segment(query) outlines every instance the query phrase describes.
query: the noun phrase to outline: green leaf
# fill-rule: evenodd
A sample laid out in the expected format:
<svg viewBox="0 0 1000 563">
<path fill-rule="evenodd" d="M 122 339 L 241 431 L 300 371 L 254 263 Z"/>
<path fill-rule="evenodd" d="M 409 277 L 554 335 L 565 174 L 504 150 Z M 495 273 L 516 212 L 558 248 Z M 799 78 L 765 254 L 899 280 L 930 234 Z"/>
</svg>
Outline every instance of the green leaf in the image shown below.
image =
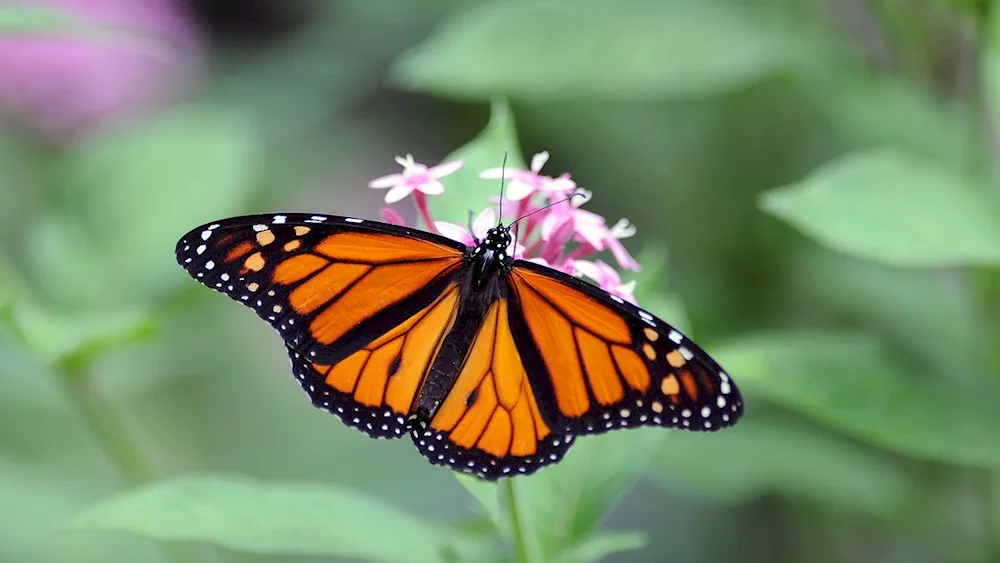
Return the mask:
<svg viewBox="0 0 1000 563">
<path fill-rule="evenodd" d="M 241 115 L 216 106 L 177 108 L 151 122 L 142 122 L 90 140 L 67 158 L 62 167 L 61 204 L 44 217 L 27 237 L 30 264 L 39 287 L 56 303 L 79 305 L 133 304 L 164 293 L 182 281 L 173 259 L 174 244 L 183 233 L 200 223 L 233 213 L 245 201 L 257 170 L 254 131 Z"/>
<path fill-rule="evenodd" d="M 578 440 L 563 461 L 526 479 L 518 479 L 516 483 L 523 493 L 520 498 L 528 500 L 527 505 L 519 508 L 527 514 L 533 532 L 545 556 L 551 558 L 575 547 L 593 534 L 599 525 L 630 487 L 659 447 L 664 435 L 662 429 L 643 428 L 629 431 L 584 437 Z"/>
<path fill-rule="evenodd" d="M 647 0 L 552 0 L 466 3 L 426 41 L 401 57 L 392 68 L 392 80 L 406 88 L 468 99 L 486 99 L 497 94 L 536 100 L 596 98 L 635 99 L 716 94 L 750 83 L 786 68 L 805 48 L 777 28 L 760 21 L 743 9 L 694 1 L 659 2 Z"/>
<path fill-rule="evenodd" d="M 833 333 L 800 332 L 752 336 L 714 349 L 716 357 L 749 397 L 764 398 L 789 409 L 823 422 L 833 428 L 870 443 L 912 457 L 971 466 L 994 467 L 1000 464 L 1000 419 L 1000 394 L 994 387 L 955 380 L 946 381 L 908 372 L 892 362 L 874 340 L 866 337 Z"/>
<path fill-rule="evenodd" d="M 506 168 L 523 170 L 526 166 L 519 147 L 514 119 L 507 102 L 496 99 L 491 105 L 491 116 L 484 130 L 474 139 L 445 158 L 443 162 L 465 160 L 464 166 L 454 174 L 442 180 L 446 188 L 445 196 L 429 198 L 429 205 L 436 220 L 465 225 L 470 211 L 476 214 L 492 204 L 490 199 L 500 196 L 500 183 L 495 180 L 483 180 L 477 176 L 484 170 L 501 166 L 505 152 L 507 153 Z"/>
<path fill-rule="evenodd" d="M 984 190 L 953 173 L 930 162 L 895 150 L 884 149 L 855 153 L 827 164 L 799 183 L 764 192 L 759 203 L 763 209 L 785 220 L 818 242 L 840 252 L 899 266 L 943 266 L 977 264 L 1000 264 L 1000 208 L 984 195 Z"/>
<path fill-rule="evenodd" d="M 498 498 L 497 485 L 469 475 L 456 473 L 455 477 L 464 488 L 475 498 L 482 509 L 485 515 L 489 517 L 492 522 L 499 525 L 500 521 L 500 510 L 498 502 Z"/>
<path fill-rule="evenodd" d="M 641 304 L 643 308 L 669 323 L 679 330 L 686 333 L 690 330 L 690 324 L 684 304 L 679 295 L 662 290 L 668 286 L 669 277 L 668 272 L 667 250 L 659 245 L 652 245 L 643 248 L 636 260 L 642 265 L 642 269 L 636 277 L 636 288 L 635 293 L 636 301 Z"/>
<path fill-rule="evenodd" d="M 16 337 L 37 357 L 53 365 L 58 364 L 69 368 L 87 363 L 89 359 L 108 349 L 148 337 L 152 331 L 155 321 L 146 309 L 139 308 L 75 311 L 62 311 L 49 309 L 26 302 L 19 302 L 12 306 L 8 321 Z"/>
<path fill-rule="evenodd" d="M 556 559 L 557 563 L 594 563 L 605 560 L 608 556 L 618 553 L 641 549 L 648 544 L 648 539 L 645 533 L 639 532 L 611 532 L 607 533 L 598 533 L 587 538 Z"/>
<path fill-rule="evenodd" d="M 664 489 L 714 501 L 732 503 L 752 500 L 756 497 L 771 494 L 807 499 L 826 506 L 884 516 L 896 515 L 913 491 L 914 485 L 905 472 L 885 455 L 787 417 L 748 416 L 733 428 L 722 432 L 699 434 L 679 432 L 669 434 L 655 461 L 648 468 L 647 474 Z"/>
<path fill-rule="evenodd" d="M 75 521 L 80 528 L 123 531 L 158 540 L 175 541 L 204 541 L 236 550 L 260 553 L 336 556 L 390 562 L 415 563 L 439 561 L 450 546 L 442 532 L 422 519 L 358 492 L 329 485 L 256 482 L 240 478 L 216 476 L 175 479 L 123 494 L 94 506 Z"/>
<path fill-rule="evenodd" d="M 895 268 L 814 247 L 800 253 L 795 274 L 789 280 L 791 286 L 802 289 L 804 299 L 817 299 L 835 309 L 839 315 L 884 334 L 893 343 L 915 354 L 932 371 L 960 379 L 976 378 L 979 356 L 976 345 L 979 335 L 976 307 L 971 305 L 968 281 L 950 271 Z"/>
<path fill-rule="evenodd" d="M 970 133 L 977 124 L 970 118 L 967 106 L 946 103 L 929 91 L 913 87 L 911 83 L 897 77 L 873 75 L 867 67 L 840 72 L 835 68 L 800 76 L 798 83 L 815 99 L 823 114 L 829 121 L 832 132 L 849 146 L 866 147 L 893 147 L 931 158 L 956 168 L 967 169 L 971 163 L 982 157 L 982 147 L 970 142 Z"/>
</svg>

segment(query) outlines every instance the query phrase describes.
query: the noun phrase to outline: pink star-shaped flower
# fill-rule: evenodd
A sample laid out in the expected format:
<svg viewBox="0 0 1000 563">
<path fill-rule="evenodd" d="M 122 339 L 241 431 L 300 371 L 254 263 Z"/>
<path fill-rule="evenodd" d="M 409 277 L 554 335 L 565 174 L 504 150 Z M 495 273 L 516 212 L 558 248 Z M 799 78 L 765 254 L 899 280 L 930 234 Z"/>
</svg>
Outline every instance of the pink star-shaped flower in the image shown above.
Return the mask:
<svg viewBox="0 0 1000 563">
<path fill-rule="evenodd" d="M 574 274 L 584 276 L 593 280 L 604 290 L 634 304 L 635 300 L 634 296 L 635 280 L 623 284 L 619 274 L 613 267 L 602 261 L 575 260 L 572 262 Z"/>
<path fill-rule="evenodd" d="M 493 168 L 485 170 L 479 174 L 479 178 L 495 180 L 502 178 L 510 180 L 504 191 L 505 198 L 512 201 L 520 201 L 539 191 L 558 193 L 569 193 L 577 186 L 567 173 L 557 178 L 540 175 L 540 171 L 549 158 L 547 150 L 534 155 L 531 161 L 530 170 Z"/>
<path fill-rule="evenodd" d="M 440 179 L 450 175 L 458 170 L 464 165 L 464 161 L 455 161 L 431 167 L 415 162 L 412 155 L 407 154 L 405 158 L 397 156 L 394 160 L 404 168 L 403 172 L 377 178 L 369 183 L 369 188 L 382 189 L 390 188 L 385 197 L 385 203 L 395 203 L 405 198 L 415 191 L 428 195 L 440 195 L 444 193 L 444 187 Z"/>
</svg>

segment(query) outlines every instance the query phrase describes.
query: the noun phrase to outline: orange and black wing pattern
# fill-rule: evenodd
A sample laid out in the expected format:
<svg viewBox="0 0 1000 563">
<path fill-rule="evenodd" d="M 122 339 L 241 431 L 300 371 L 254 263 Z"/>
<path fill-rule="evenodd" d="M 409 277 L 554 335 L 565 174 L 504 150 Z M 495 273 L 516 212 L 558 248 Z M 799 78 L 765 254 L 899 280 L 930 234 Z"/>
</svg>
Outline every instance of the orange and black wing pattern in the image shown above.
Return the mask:
<svg viewBox="0 0 1000 563">
<path fill-rule="evenodd" d="M 451 386 L 429 420 L 412 431 L 412 437 L 419 451 L 433 464 L 443 465 L 490 480 L 511 475 L 532 473 L 539 468 L 559 461 L 574 441 L 572 435 L 554 431 L 543 412 L 549 408 L 539 402 L 538 394 L 517 350 L 509 321 L 510 304 L 506 298 L 500 298 L 492 303 L 484 314 L 474 315 L 482 319 L 468 346 L 468 351 Z"/>
<path fill-rule="evenodd" d="M 734 425 L 743 413 L 743 401 L 733 381 L 709 355 L 673 327 L 645 311 L 572 276 L 528 262 L 517 261 L 507 279 L 511 302 L 508 308 L 510 330 L 537 404 L 545 406 L 540 413 L 552 432 L 571 435 L 596 434 L 616 429 L 650 425 L 709 432 Z"/>
<path fill-rule="evenodd" d="M 434 358 L 456 319 L 460 297 L 456 277 L 462 262 L 464 246 L 446 238 L 381 223 L 343 217 L 289 213 L 238 217 L 204 225 L 185 234 L 176 247 L 177 260 L 197 281 L 250 307 L 279 332 L 286 342 L 295 375 L 316 406 L 337 415 L 343 422 L 373 437 L 394 438 L 406 434 L 414 406 Z"/>
</svg>

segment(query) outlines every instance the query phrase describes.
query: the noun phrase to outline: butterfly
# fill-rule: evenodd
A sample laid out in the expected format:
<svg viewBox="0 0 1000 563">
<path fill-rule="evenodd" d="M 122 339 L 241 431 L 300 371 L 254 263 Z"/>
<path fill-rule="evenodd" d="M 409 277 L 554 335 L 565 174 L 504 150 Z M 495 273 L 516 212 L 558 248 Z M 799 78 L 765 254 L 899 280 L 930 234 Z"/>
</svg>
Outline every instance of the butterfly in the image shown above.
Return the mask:
<svg viewBox="0 0 1000 563">
<path fill-rule="evenodd" d="M 201 226 L 184 235 L 176 246 L 176 260 L 195 280 L 248 306 L 280 333 L 285 342 L 294 374 L 314 405 L 373 438 L 409 437 L 428 461 L 489 480 L 532 472 L 561 460 L 578 436 L 642 426 L 660 426 L 709 432 L 734 425 L 743 414 L 743 402 L 735 383 L 709 355 L 675 328 L 639 307 L 569 274 L 510 256 L 511 226 L 499 224 L 470 246 L 436 234 L 400 226 L 350 217 L 286 213 L 229 218 Z"/>
</svg>

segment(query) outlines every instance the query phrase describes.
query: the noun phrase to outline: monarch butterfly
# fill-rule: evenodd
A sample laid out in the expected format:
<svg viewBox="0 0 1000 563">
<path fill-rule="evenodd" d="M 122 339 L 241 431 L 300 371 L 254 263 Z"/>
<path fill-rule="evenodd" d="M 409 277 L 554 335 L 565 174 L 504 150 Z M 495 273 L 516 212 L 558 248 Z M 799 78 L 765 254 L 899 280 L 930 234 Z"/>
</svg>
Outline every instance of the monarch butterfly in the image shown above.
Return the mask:
<svg viewBox="0 0 1000 563">
<path fill-rule="evenodd" d="M 177 261 L 195 280 L 252 308 L 283 336 L 295 376 L 314 404 L 373 438 L 397 438 L 409 433 L 420 453 L 432 463 L 490 480 L 531 472 L 561 460 L 577 436 L 647 425 L 711 431 L 734 425 L 743 413 L 743 403 L 735 384 L 712 358 L 673 327 L 640 308 L 575 277 L 535 263 L 512 258 L 510 225 L 499 224 L 470 246 L 439 235 L 390 224 L 349 217 L 285 213 L 230 218 L 200 226 L 184 236 L 176 246 Z"/>
</svg>

